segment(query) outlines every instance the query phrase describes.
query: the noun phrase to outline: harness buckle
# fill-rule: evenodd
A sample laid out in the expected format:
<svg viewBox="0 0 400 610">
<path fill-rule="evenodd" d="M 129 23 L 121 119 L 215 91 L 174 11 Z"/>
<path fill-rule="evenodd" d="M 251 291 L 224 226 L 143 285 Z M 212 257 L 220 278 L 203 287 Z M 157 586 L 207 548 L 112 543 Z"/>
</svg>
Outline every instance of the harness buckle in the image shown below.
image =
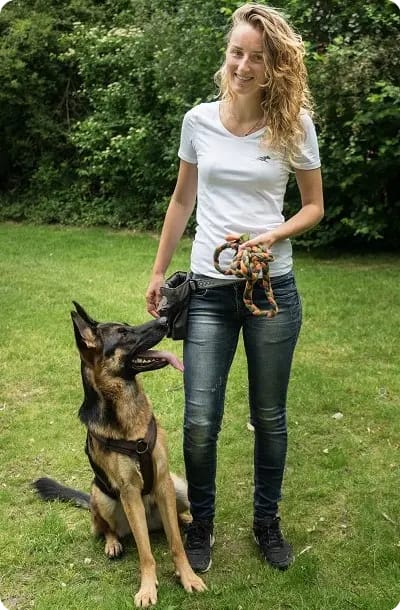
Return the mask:
<svg viewBox="0 0 400 610">
<path fill-rule="evenodd" d="M 148 452 L 149 446 L 148 448 L 148 443 L 143 439 L 138 439 L 136 442 L 136 453 L 139 455 L 141 455 L 147 452 Z"/>
</svg>

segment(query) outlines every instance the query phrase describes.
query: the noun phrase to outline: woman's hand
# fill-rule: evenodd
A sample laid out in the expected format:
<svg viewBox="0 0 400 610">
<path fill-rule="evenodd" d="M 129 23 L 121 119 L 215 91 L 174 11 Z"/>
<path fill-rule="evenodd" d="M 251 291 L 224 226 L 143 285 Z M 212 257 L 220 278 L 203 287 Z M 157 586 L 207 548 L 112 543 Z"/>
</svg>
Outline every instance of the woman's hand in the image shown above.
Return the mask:
<svg viewBox="0 0 400 610">
<path fill-rule="evenodd" d="M 249 239 L 245 241 L 239 246 L 239 250 L 242 250 L 248 247 L 259 245 L 261 245 L 269 250 L 273 244 L 279 239 L 276 230 L 271 230 L 264 233 L 262 233 L 253 238 Z M 235 241 L 242 237 L 238 234 L 230 234 L 225 236 L 225 241 Z"/>
<path fill-rule="evenodd" d="M 145 295 L 147 306 L 147 311 L 154 317 L 160 317 L 157 310 L 161 299 L 160 289 L 165 283 L 165 278 L 164 274 L 158 273 L 160 274 L 153 274 L 152 276 Z"/>
</svg>

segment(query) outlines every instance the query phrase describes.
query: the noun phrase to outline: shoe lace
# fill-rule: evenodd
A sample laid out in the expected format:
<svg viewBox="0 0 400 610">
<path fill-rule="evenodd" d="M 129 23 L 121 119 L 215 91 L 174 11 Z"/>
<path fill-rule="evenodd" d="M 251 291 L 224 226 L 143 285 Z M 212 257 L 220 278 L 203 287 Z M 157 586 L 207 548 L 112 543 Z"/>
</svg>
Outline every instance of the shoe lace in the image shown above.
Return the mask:
<svg viewBox="0 0 400 610">
<path fill-rule="evenodd" d="M 284 540 L 280 528 L 278 519 L 276 519 L 268 525 L 263 526 L 260 530 L 258 535 L 261 547 L 264 545 L 272 547 L 279 546 L 283 546 Z"/>
<path fill-rule="evenodd" d="M 193 521 L 190 525 L 187 531 L 186 544 L 188 548 L 192 549 L 204 547 L 204 545 L 208 542 L 210 534 L 210 528 L 207 522 L 199 521 Z"/>
</svg>

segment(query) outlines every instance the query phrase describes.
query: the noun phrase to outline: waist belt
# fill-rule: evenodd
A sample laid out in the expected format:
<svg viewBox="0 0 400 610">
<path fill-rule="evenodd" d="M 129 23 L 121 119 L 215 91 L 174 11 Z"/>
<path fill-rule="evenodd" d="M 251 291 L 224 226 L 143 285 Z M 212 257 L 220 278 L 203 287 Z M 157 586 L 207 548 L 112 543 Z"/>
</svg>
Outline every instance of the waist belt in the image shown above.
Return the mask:
<svg viewBox="0 0 400 610">
<path fill-rule="evenodd" d="M 241 283 L 245 281 L 245 278 L 229 279 L 224 280 L 220 280 L 212 278 L 206 278 L 208 277 L 201 278 L 191 277 L 190 280 L 194 285 L 195 291 L 200 290 L 219 287 L 228 286 L 236 284 L 236 285 Z"/>
</svg>

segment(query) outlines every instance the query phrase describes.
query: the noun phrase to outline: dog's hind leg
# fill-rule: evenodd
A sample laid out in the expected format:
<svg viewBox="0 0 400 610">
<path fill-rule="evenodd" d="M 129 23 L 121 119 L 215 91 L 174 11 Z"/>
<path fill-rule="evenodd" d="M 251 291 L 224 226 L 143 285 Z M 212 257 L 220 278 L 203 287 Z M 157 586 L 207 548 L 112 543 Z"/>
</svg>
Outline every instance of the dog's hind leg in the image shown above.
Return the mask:
<svg viewBox="0 0 400 610">
<path fill-rule="evenodd" d="M 179 522 L 184 525 L 187 525 L 192 522 L 192 517 L 189 509 L 190 507 L 188 498 L 187 485 L 186 481 L 175 474 L 174 473 L 170 473 L 171 478 L 175 489 L 176 499 L 176 504 Z"/>
<path fill-rule="evenodd" d="M 111 559 L 118 557 L 123 553 L 123 547 L 116 534 L 110 528 L 108 523 L 96 512 L 92 512 L 92 530 L 94 535 L 99 536 L 104 536 L 105 540 L 105 554 Z"/>
<path fill-rule="evenodd" d="M 120 556 L 123 551 L 123 547 L 118 537 L 127 534 L 130 528 L 123 522 L 125 516 L 119 501 L 110 498 L 93 485 L 92 488 L 90 508 L 91 508 L 92 526 L 92 531 L 95 536 L 104 536 L 105 540 L 105 554 L 112 559 Z"/>
</svg>

